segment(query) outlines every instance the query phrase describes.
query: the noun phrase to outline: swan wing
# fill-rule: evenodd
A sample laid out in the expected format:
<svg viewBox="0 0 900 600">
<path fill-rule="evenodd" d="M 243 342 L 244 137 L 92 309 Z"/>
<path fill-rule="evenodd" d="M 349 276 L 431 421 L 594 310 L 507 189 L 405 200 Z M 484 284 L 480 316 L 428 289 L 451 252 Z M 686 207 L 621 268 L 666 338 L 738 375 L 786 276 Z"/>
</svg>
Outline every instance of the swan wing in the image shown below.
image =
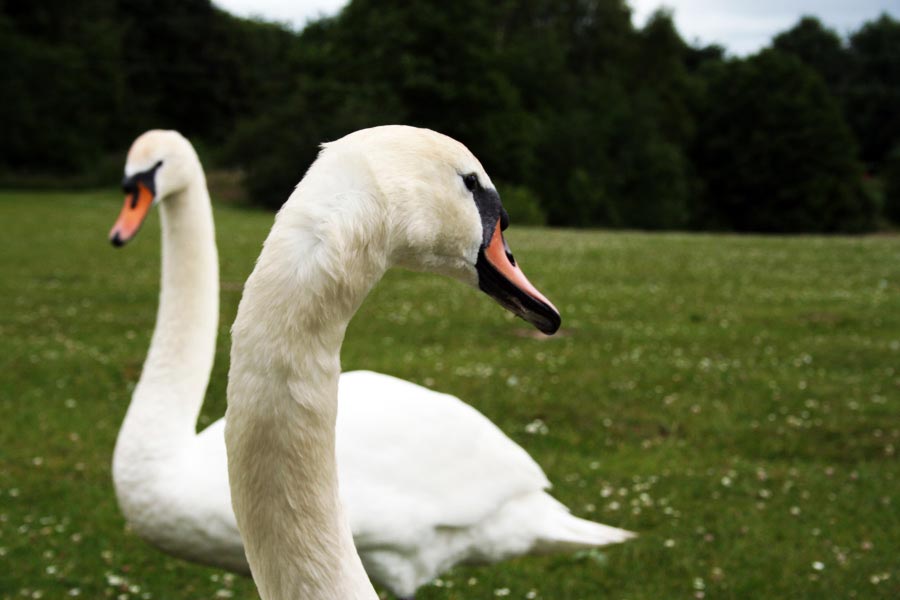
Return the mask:
<svg viewBox="0 0 900 600">
<path fill-rule="evenodd" d="M 543 471 L 530 456 L 481 413 L 458 399 L 388 375 L 365 371 L 343 373 L 340 381 L 337 432 L 337 453 L 342 498 L 348 510 L 353 531 L 361 546 L 368 540 L 384 540 L 405 531 L 412 535 L 421 534 L 421 529 L 466 527 L 481 522 L 514 498 L 547 489 L 550 485 Z"/>
</svg>

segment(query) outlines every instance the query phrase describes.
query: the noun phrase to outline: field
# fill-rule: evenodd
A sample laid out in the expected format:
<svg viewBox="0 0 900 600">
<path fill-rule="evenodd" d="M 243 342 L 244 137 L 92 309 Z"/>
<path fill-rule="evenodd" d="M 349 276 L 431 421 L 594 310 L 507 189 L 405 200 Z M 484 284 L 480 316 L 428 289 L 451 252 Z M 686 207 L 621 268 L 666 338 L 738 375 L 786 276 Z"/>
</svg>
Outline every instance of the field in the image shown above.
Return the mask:
<svg viewBox="0 0 900 600">
<path fill-rule="evenodd" d="M 561 309 L 564 329 L 556 338 L 541 338 L 477 291 L 433 276 L 393 271 L 366 302 L 348 332 L 342 359 L 346 370 L 367 367 L 456 394 L 481 410 L 534 456 L 554 483 L 554 494 L 580 515 L 641 533 L 635 542 L 579 555 L 521 559 L 498 566 L 459 568 L 420 592 L 420 600 L 473 598 L 614 599 L 710 598 L 900 598 L 900 238 L 751 237 L 517 229 L 513 223 L 508 240 L 527 274 Z M 0 599 L 75 597 L 133 599 L 253 598 L 252 582 L 166 557 L 129 532 L 116 506 L 109 469 L 114 441 L 144 359 L 155 317 L 159 268 L 158 216 L 153 214 L 134 243 L 116 251 L 105 239 L 121 203 L 119 193 L 105 191 L 92 194 L 0 194 L 0 363 Z M 230 327 L 242 287 L 273 218 L 267 213 L 218 206 L 217 221 L 223 289 L 218 356 L 200 427 L 223 415 Z"/>
</svg>

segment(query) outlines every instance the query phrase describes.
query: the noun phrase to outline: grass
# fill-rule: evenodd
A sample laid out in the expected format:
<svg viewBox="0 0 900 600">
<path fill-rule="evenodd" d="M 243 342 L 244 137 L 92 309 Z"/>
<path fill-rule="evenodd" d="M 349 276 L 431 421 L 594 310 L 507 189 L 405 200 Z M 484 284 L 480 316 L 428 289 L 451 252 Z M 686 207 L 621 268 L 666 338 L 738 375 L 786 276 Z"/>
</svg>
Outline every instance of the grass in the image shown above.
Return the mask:
<svg viewBox="0 0 900 600">
<path fill-rule="evenodd" d="M 475 290 L 432 276 L 393 271 L 369 298 L 350 327 L 343 355 L 344 367 L 383 371 L 458 395 L 477 407 L 534 456 L 555 484 L 554 494 L 580 515 L 637 531 L 642 537 L 626 545 L 578 555 L 519 559 L 499 566 L 457 569 L 420 593 L 420 600 L 475 598 L 897 598 L 900 588 L 900 237 L 835 238 L 641 234 L 518 229 L 511 227 L 509 240 L 524 269 L 564 313 L 563 335 L 543 340 Z M 0 345 L 0 598 L 255 598 L 251 581 L 166 557 L 130 533 L 116 507 L 109 470 L 113 444 L 146 352 L 155 317 L 159 262 L 158 218 L 154 214 L 134 244 L 116 251 L 105 240 L 120 205 L 118 193 L 88 194 L 0 193 Z M 221 206 L 217 211 L 223 295 L 218 357 L 200 426 L 224 412 L 228 332 L 245 279 L 272 220 L 268 214 Z"/>
</svg>

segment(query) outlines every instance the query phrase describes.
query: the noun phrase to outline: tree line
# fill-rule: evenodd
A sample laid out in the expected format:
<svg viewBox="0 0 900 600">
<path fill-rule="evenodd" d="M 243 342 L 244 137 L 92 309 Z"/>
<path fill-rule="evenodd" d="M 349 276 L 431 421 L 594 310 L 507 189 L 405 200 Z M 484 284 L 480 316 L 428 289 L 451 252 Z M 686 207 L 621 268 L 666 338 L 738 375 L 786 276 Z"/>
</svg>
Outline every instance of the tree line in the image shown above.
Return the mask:
<svg viewBox="0 0 900 600">
<path fill-rule="evenodd" d="M 885 14 L 844 38 L 813 17 L 805 17 L 755 55 L 736 59 L 717 46 L 697 47 L 680 38 L 670 14 L 657 11 L 641 29 L 632 25 L 630 9 L 623 0 L 571 0 L 442 1 L 352 0 L 338 15 L 314 21 L 298 32 L 279 25 L 234 17 L 204 0 L 109 0 L 0 2 L 0 38 L 4 144 L 0 146 L 0 184 L 103 174 L 120 167 L 124 148 L 138 132 L 153 127 L 176 127 L 197 142 L 209 162 L 243 169 L 249 196 L 257 203 L 278 208 L 315 156 L 319 143 L 369 125 L 401 123 L 430 127 L 461 140 L 483 160 L 514 220 L 563 226 L 787 232 L 860 232 L 900 222 L 900 22 Z"/>
</svg>

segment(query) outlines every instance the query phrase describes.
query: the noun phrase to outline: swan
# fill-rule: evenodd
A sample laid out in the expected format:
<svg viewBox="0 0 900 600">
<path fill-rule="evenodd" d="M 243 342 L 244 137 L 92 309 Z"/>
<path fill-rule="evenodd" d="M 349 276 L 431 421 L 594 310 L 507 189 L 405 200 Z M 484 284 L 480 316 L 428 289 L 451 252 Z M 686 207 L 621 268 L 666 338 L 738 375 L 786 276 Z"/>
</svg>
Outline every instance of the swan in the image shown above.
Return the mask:
<svg viewBox="0 0 900 600">
<path fill-rule="evenodd" d="M 531 457 L 480 413 L 458 399 L 387 375 L 358 370 L 340 375 L 336 448 L 341 494 L 359 554 L 368 574 L 400 598 L 411 598 L 418 587 L 460 562 L 490 563 L 531 552 L 552 552 L 624 542 L 632 533 L 576 518 L 545 492 L 551 484 Z M 197 434 L 195 428 L 213 363 L 218 315 L 218 263 L 211 206 L 202 166 L 190 142 L 175 131 L 154 130 L 137 137 L 128 154 L 123 185 L 127 197 L 119 217 L 109 234 L 113 245 L 122 246 L 134 237 L 154 204 L 159 206 L 162 235 L 162 280 L 157 322 L 144 367 L 119 434 L 113 457 L 113 478 L 119 506 L 133 530 L 153 545 L 181 558 L 246 574 L 250 572 L 231 505 L 222 419 Z"/>
</svg>

